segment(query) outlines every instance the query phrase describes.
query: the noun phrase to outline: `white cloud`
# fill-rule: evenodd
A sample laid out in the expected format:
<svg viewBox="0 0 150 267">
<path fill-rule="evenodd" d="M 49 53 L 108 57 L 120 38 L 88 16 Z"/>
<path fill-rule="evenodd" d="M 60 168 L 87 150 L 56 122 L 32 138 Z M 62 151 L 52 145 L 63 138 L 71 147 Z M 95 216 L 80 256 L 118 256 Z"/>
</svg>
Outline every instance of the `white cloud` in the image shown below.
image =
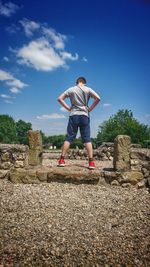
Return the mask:
<svg viewBox="0 0 150 267">
<path fill-rule="evenodd" d="M 5 83 L 9 86 L 13 86 L 18 88 L 21 89 L 26 86 L 28 86 L 22 82 L 21 81 L 17 79 L 12 79 L 14 80 L 10 80 Z"/>
<path fill-rule="evenodd" d="M 32 40 L 29 44 L 20 49 L 17 53 L 17 57 L 19 58 L 18 63 L 20 64 L 24 64 L 31 67 L 35 68 L 36 70 L 49 71 L 64 65 L 65 63 L 63 59 L 58 55 L 45 38 L 43 38 L 33 41 Z"/>
<path fill-rule="evenodd" d="M 84 62 L 87 62 L 88 61 L 86 57 L 84 57 L 82 58 Z"/>
<path fill-rule="evenodd" d="M 8 104 L 13 104 L 12 99 L 16 98 L 9 95 L 4 94 L 0 94 L 0 97 L 5 100 L 3 101 Z"/>
<path fill-rule="evenodd" d="M 56 32 L 53 28 L 50 28 L 42 27 L 42 30 L 44 34 L 45 35 L 50 38 L 50 41 L 54 42 L 54 47 L 57 49 L 64 49 L 65 45 L 64 41 L 68 39 L 67 38 L 66 35 L 61 34 Z"/>
<path fill-rule="evenodd" d="M 48 114 L 50 115 L 46 114 L 39 116 L 35 117 L 40 120 L 56 119 L 61 119 L 66 117 L 62 114 L 52 113 L 53 114 Z"/>
<path fill-rule="evenodd" d="M 74 60 L 72 61 L 77 60 L 78 60 L 79 57 L 77 53 L 76 52 L 74 57 L 71 53 L 67 52 L 63 51 L 65 52 L 60 52 L 60 54 L 64 60 Z"/>
<path fill-rule="evenodd" d="M 19 80 L 14 77 L 14 76 L 7 72 L 2 70 L 0 70 L 0 81 L 5 81 L 7 85 L 12 86 L 16 86 L 16 87 L 21 89 L 22 88 L 28 85 Z"/>
<path fill-rule="evenodd" d="M 109 103 L 105 103 L 104 102 L 103 107 L 111 107 L 111 104 Z"/>
<path fill-rule="evenodd" d="M 4 5 L 1 1 L 0 3 L 0 14 L 4 16 L 9 17 L 14 14 L 16 13 L 16 12 L 19 8 L 20 7 L 15 4 L 11 2 L 4 3 Z"/>
<path fill-rule="evenodd" d="M 1 97 L 5 99 L 10 99 L 14 98 L 14 97 L 4 94 L 0 94 L 0 98 Z"/>
<path fill-rule="evenodd" d="M 20 21 L 20 23 L 24 30 L 27 37 L 32 37 L 34 33 L 38 30 L 38 34 L 39 32 L 41 36 L 42 35 L 47 39 L 49 40 L 52 45 L 53 45 L 55 49 L 61 49 L 63 50 L 65 46 L 65 41 L 67 40 L 67 36 L 63 34 L 61 34 L 55 31 L 55 29 L 44 26 L 42 23 L 37 22 L 28 20 L 29 19 L 24 18 L 24 19 Z"/>
<path fill-rule="evenodd" d="M 34 37 L 34 40 L 30 41 L 28 44 L 24 44 L 20 49 L 14 49 L 10 48 L 10 51 L 16 54 L 17 58 L 17 62 L 20 64 L 26 65 L 33 68 L 37 70 L 46 71 L 50 71 L 54 70 L 59 67 L 68 68 L 66 61 L 76 61 L 79 57 L 77 53 L 73 54 L 65 50 L 65 43 L 67 39 L 67 36 L 56 31 L 52 28 L 48 27 L 47 24 L 43 24 L 38 22 L 28 20 L 25 18 L 19 22 L 22 27 L 27 37 Z"/>
<path fill-rule="evenodd" d="M 0 71 L 0 80 L 3 81 L 8 80 L 12 80 L 13 78 L 13 76 L 9 73 L 5 71 L 1 70 Z"/>
<path fill-rule="evenodd" d="M 33 35 L 34 31 L 35 31 L 40 28 L 40 24 L 36 22 L 32 21 L 29 20 L 25 18 L 26 19 L 21 20 L 20 22 L 22 26 L 24 29 L 25 33 L 27 37 L 31 37 Z"/>
<path fill-rule="evenodd" d="M 16 94 L 20 92 L 20 89 L 25 88 L 23 87 L 29 86 L 18 79 L 16 79 L 13 75 L 8 72 L 1 70 L 0 71 L 0 81 L 4 82 L 7 86 L 12 87 L 8 90 L 11 90 L 9 91 Z M 8 95 L 2 94 L 4 95 L 0 95 L 3 98 L 13 98 L 11 97 L 5 97 Z"/>
<path fill-rule="evenodd" d="M 14 87 L 10 88 L 10 90 L 11 92 L 16 94 L 21 92 L 20 91 L 18 88 Z"/>
</svg>

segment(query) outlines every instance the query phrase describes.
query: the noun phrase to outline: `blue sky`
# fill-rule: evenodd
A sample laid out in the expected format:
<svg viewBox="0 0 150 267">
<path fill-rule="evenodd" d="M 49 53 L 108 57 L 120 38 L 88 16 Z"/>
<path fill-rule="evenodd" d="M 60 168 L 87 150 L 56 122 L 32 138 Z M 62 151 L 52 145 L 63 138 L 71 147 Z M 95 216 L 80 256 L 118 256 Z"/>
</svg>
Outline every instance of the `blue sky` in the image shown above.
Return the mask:
<svg viewBox="0 0 150 267">
<path fill-rule="evenodd" d="M 15 120 L 22 119 L 33 124 L 33 129 L 40 129 L 48 135 L 59 134 L 65 134 L 69 114 L 63 110 L 57 100 L 57 96 L 69 87 L 74 85 L 75 81 L 78 76 L 85 76 L 87 80 L 87 85 L 96 91 L 101 97 L 101 102 L 91 114 L 91 122 L 92 136 L 95 137 L 97 133 L 99 125 L 120 109 L 131 109 L 135 118 L 142 123 L 150 125 L 150 110 L 149 106 L 150 92 L 150 1 L 146 0 L 88 0 L 76 1 L 62 0 L 48 1 L 22 0 L 0 1 L 0 34 L 1 38 L 0 45 L 0 114 L 10 114 Z"/>
</svg>

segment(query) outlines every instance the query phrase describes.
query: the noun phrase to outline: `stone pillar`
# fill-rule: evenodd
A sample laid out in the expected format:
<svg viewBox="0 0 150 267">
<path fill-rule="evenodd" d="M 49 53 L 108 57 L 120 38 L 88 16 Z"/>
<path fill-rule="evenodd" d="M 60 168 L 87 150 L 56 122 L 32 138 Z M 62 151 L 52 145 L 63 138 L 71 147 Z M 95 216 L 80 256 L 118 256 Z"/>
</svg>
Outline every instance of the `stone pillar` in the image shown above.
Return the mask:
<svg viewBox="0 0 150 267">
<path fill-rule="evenodd" d="M 41 164 L 42 162 L 42 137 L 40 132 L 39 131 L 35 131 L 29 130 L 28 132 L 29 148 L 29 165 L 36 166 Z"/>
<path fill-rule="evenodd" d="M 119 135 L 115 138 L 114 143 L 114 156 L 113 161 L 114 169 L 118 171 L 129 171 L 130 169 L 130 154 L 131 138 L 129 136 L 125 135 Z"/>
</svg>

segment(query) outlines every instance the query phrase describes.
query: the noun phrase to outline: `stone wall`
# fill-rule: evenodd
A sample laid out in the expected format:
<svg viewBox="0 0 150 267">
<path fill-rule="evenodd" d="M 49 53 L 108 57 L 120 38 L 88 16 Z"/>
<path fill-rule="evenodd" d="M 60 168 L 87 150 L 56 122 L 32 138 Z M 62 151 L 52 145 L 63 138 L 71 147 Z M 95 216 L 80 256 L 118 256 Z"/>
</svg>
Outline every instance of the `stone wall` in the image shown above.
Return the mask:
<svg viewBox="0 0 150 267">
<path fill-rule="evenodd" d="M 108 161 L 112 161 L 113 160 L 114 152 L 114 143 L 110 142 L 103 142 L 98 148 L 93 150 L 93 154 L 94 160 Z M 86 149 L 81 149 L 78 148 L 74 149 L 70 149 L 68 153 L 67 153 L 65 158 L 68 159 L 86 160 L 88 158 Z M 46 159 L 58 159 L 60 155 L 61 151 L 61 150 L 59 151 L 43 151 L 43 158 Z M 131 144 L 131 148 L 139 149 L 140 147 L 140 145 L 138 144 Z"/>
<path fill-rule="evenodd" d="M 130 137 L 121 135 L 116 137 L 115 144 L 111 143 L 106 143 L 99 147 L 94 153 L 95 159 L 100 160 L 109 160 L 113 161 L 114 168 L 110 169 L 106 168 L 99 170 L 97 168 L 100 184 L 104 181 L 109 184 L 117 186 L 120 185 L 124 187 L 128 187 L 132 185 L 136 186 L 139 188 L 146 186 L 150 188 L 150 149 L 143 149 L 139 148 L 130 144 Z M 60 180 L 60 172 L 62 172 L 62 169 L 50 167 L 47 170 L 46 167 L 42 165 L 42 140 L 39 131 L 29 131 L 29 146 L 11 144 L 0 144 L 0 178 L 9 178 L 12 182 L 17 183 L 21 182 L 26 183 L 31 183 L 48 182 L 47 178 L 49 173 L 56 178 Z M 68 153 L 68 158 L 73 159 L 87 159 L 87 154 L 85 150 L 76 149 Z M 68 177 L 71 169 L 66 167 L 64 176 Z M 74 172 L 71 177 L 75 177 L 78 179 L 79 172 L 74 169 Z M 86 179 L 91 176 L 91 172 L 86 175 Z M 45 153 L 44 156 L 49 156 L 49 153 Z M 82 177 L 85 170 L 82 169 Z M 94 172 L 92 174 L 94 177 Z"/>
<path fill-rule="evenodd" d="M 145 180 L 149 185 L 150 183 L 150 149 L 143 149 L 131 148 L 130 155 L 131 170 L 133 171 L 137 171 L 142 173 Z"/>
<path fill-rule="evenodd" d="M 28 146 L 21 145 L 15 144 L 0 144 L 0 178 L 8 177 L 9 175 L 10 170 L 13 168 L 17 169 L 20 168 L 25 168 L 27 165 L 28 167 L 28 158 L 29 150 Z"/>
<path fill-rule="evenodd" d="M 111 160 L 113 159 L 114 149 L 114 143 L 104 143 L 96 149 L 93 150 L 93 156 L 95 160 L 100 160 L 104 161 L 107 160 Z M 70 150 L 67 156 L 68 158 L 73 159 L 87 159 L 88 157 L 86 149 L 81 150 L 79 149 L 75 149 L 71 151 Z"/>
<path fill-rule="evenodd" d="M 104 169 L 102 173 L 102 176 L 109 184 L 114 185 L 120 185 L 124 187 L 129 187 L 132 185 L 136 186 L 137 188 L 141 188 L 145 186 L 146 186 L 150 188 L 150 149 L 144 149 L 131 146 L 130 141 L 130 136 L 120 135 L 116 137 L 114 144 L 114 153 L 113 164 L 114 168 L 112 169 Z"/>
<path fill-rule="evenodd" d="M 22 175 L 24 173 L 28 173 L 27 170 L 28 168 L 33 180 L 33 172 L 35 171 L 31 171 L 31 167 L 34 166 L 40 166 L 42 163 L 42 139 L 41 135 L 39 131 L 30 131 L 28 132 L 29 146 L 16 144 L 0 144 L 0 178 L 6 178 L 10 177 L 10 173 L 15 173 L 17 176 L 17 172 L 18 173 Z M 26 177 L 23 179 L 27 179 L 27 175 Z"/>
<path fill-rule="evenodd" d="M 103 160 L 101 161 L 113 160 L 114 147 L 114 143 L 103 143 L 101 146 L 96 149 L 93 150 L 93 156 L 95 160 Z M 79 160 L 80 159 L 84 160 L 88 158 L 87 152 L 86 149 L 81 149 L 78 148 L 74 149 L 70 149 L 68 153 L 67 153 L 65 158 L 68 159 L 75 159 Z M 58 159 L 60 155 L 61 151 L 50 151 L 48 152 L 43 152 L 43 158 L 48 159 Z"/>
</svg>

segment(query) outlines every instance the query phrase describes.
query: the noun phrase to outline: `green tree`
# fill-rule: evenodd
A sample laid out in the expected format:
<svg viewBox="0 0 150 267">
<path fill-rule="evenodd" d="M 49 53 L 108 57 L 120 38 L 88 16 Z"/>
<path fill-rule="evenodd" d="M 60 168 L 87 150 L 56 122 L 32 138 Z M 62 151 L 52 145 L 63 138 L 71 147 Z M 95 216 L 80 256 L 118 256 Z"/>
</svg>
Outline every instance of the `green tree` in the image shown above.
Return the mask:
<svg viewBox="0 0 150 267">
<path fill-rule="evenodd" d="M 17 141 L 16 125 L 14 120 L 11 116 L 7 115 L 0 115 L 0 143 L 16 143 Z"/>
<path fill-rule="evenodd" d="M 26 122 L 22 120 L 18 120 L 20 121 L 16 122 L 16 126 L 17 136 L 18 142 L 21 144 L 26 144 L 24 145 L 28 144 L 27 132 L 30 130 L 32 130 L 32 126 L 31 123 Z"/>
<path fill-rule="evenodd" d="M 111 116 L 108 120 L 103 122 L 99 127 L 97 138 L 98 143 L 107 142 L 113 142 L 115 137 L 120 134 L 130 135 L 132 143 L 138 143 L 144 146 L 144 141 L 150 139 L 150 128 L 146 125 L 140 123 L 133 117 L 133 113 L 129 110 L 125 109 L 127 110 L 119 110 L 116 115 Z"/>
<path fill-rule="evenodd" d="M 42 142 L 45 147 L 48 143 L 48 138 L 45 134 L 45 133 L 40 130 L 40 131 L 42 138 Z"/>
<path fill-rule="evenodd" d="M 56 148 L 61 148 L 61 147 L 63 144 L 65 137 L 65 135 L 54 135 L 52 136 L 48 136 L 47 141 L 49 144 L 53 144 L 51 145 L 58 147 Z"/>
</svg>

